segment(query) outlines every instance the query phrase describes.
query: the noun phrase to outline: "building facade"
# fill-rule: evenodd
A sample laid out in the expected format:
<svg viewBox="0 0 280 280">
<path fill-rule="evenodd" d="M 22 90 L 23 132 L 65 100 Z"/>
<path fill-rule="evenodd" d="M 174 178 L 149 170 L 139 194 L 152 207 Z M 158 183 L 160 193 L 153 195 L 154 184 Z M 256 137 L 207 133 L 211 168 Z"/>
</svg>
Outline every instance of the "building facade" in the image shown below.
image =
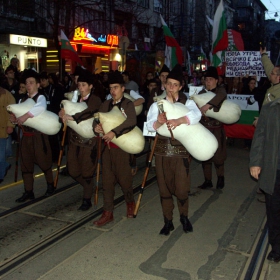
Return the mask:
<svg viewBox="0 0 280 280">
<path fill-rule="evenodd" d="M 164 60 L 165 42 L 160 17 L 160 13 L 182 48 L 186 60 L 188 51 L 191 55 L 192 60 L 196 61 L 203 50 L 208 58 L 212 43 L 212 27 L 207 17 L 212 20 L 220 0 L 101 0 L 76 0 L 70 1 L 62 0 L 58 1 L 52 0 L 1 0 L 0 5 L 1 20 L 0 25 L 0 51 L 2 70 L 13 56 L 19 57 L 21 70 L 28 67 L 33 67 L 39 71 L 57 72 L 61 66 L 59 62 L 59 41 L 60 29 L 64 32 L 81 58 L 86 68 L 93 72 L 108 71 L 112 69 L 123 70 L 128 67 L 136 75 L 134 79 L 141 79 L 138 74 L 161 66 Z M 260 0 L 224 0 L 224 4 L 228 28 L 241 32 L 246 50 L 258 50 L 259 44 L 265 37 L 265 7 Z M 32 42 L 47 41 L 47 45 L 34 45 L 16 44 L 10 39 L 10 35 L 16 35 Z M 62 68 L 71 73 L 75 65 L 72 61 L 66 61 Z M 116 41 L 116 35 L 118 39 L 118 45 Z"/>
</svg>

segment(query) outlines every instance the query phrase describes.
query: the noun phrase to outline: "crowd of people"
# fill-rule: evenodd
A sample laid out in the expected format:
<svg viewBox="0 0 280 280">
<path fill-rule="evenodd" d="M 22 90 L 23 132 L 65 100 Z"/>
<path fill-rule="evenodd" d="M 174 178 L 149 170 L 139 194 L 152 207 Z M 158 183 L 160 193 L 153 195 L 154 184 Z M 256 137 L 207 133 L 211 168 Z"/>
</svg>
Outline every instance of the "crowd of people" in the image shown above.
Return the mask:
<svg viewBox="0 0 280 280">
<path fill-rule="evenodd" d="M 92 130 L 96 137 L 84 138 L 73 129 L 68 127 L 67 167 L 69 175 L 83 187 L 82 205 L 77 210 L 86 211 L 92 206 L 93 189 L 93 177 L 96 171 L 98 152 L 101 148 L 101 156 L 103 191 L 103 215 L 93 223 L 100 228 L 113 220 L 115 186 L 118 182 L 124 194 L 127 207 L 126 217 L 133 218 L 135 207 L 132 185 L 135 172 L 135 156 L 126 152 L 113 143 L 112 139 L 117 138 L 131 131 L 137 124 L 142 130 L 143 122 L 147 122 L 147 129 L 157 135 L 150 145 L 154 146 L 155 164 L 164 224 L 159 233 L 167 236 L 174 228 L 173 222 L 174 198 L 176 196 L 183 232 L 191 232 L 193 228 L 188 218 L 189 200 L 191 155 L 181 143 L 173 137 L 172 131 L 182 125 L 189 126 L 200 123 L 217 138 L 218 148 L 213 157 L 202 163 L 204 182 L 198 187 L 202 189 L 212 188 L 212 163 L 216 171 L 216 189 L 225 188 L 224 167 L 226 156 L 226 137 L 222 122 L 204 115 L 208 110 L 219 111 L 228 94 L 242 94 L 253 95 L 260 106 L 260 119 L 255 122 L 256 130 L 250 154 L 250 170 L 253 177 L 260 180 L 260 189 L 265 193 L 269 235 L 269 241 L 272 246 L 268 259 L 276 262 L 280 261 L 280 180 L 279 147 L 280 129 L 276 118 L 280 111 L 280 66 L 275 67 L 268 58 L 265 50 L 261 50 L 262 60 L 268 79 L 257 81 L 256 77 L 244 77 L 226 78 L 219 76 L 216 68 L 211 66 L 205 71 L 193 71 L 191 78 L 184 73 L 181 66 L 177 65 L 171 70 L 164 64 L 159 73 L 148 72 L 143 83 L 139 85 L 132 80 L 128 72 L 111 71 L 107 73 L 93 74 L 82 67 L 77 67 L 72 75 L 65 73 L 61 82 L 55 73 L 37 72 L 31 69 L 19 72 L 17 62 L 14 58 L 2 77 L 0 91 L 2 129 L 0 136 L 1 153 L 0 160 L 0 183 L 2 182 L 10 167 L 6 160 L 9 143 L 8 139 L 17 125 L 20 142 L 21 171 L 24 184 L 24 194 L 15 201 L 20 203 L 34 198 L 34 164 L 38 165 L 44 173 L 47 185 L 45 196 L 53 195 L 57 187 L 54 182 L 52 171 L 52 162 L 57 162 L 62 138 L 62 129 L 57 135 L 49 136 L 24 124 L 28 119 L 36 117 L 46 110 L 50 111 L 58 115 L 62 123 L 74 122 L 78 124 L 93 117 L 97 112 L 106 113 L 119 108 L 126 120 L 106 133 L 97 118 L 93 119 Z M 159 95 L 170 103 L 183 103 L 188 109 L 188 113 L 180 118 L 166 119 L 166 113 L 154 102 Z M 86 109 L 72 115 L 59 106 L 65 93 L 78 90 L 80 95 L 76 101 L 86 103 Z M 212 91 L 216 96 L 199 108 L 187 95 L 189 84 L 203 88 L 198 94 Z M 20 117 L 5 112 L 6 105 L 25 102 L 31 98 L 36 104 Z M 159 130 L 165 123 L 170 132 L 168 137 L 160 135 Z M 142 113 L 136 117 L 136 107 L 143 105 Z M 97 138 L 104 141 L 99 147 Z M 133 98 L 127 98 L 125 94 Z"/>
</svg>

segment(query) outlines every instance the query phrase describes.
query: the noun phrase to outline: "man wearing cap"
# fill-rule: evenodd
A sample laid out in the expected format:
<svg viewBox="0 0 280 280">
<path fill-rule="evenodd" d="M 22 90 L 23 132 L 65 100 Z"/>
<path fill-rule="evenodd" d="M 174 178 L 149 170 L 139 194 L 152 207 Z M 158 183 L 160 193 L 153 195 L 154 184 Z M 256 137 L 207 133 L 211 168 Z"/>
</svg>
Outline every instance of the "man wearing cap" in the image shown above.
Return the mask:
<svg viewBox="0 0 280 280">
<path fill-rule="evenodd" d="M 216 189 L 224 189 L 224 162 L 226 159 L 226 137 L 224 129 L 222 123 L 214 118 L 206 117 L 205 114 L 207 111 L 213 109 L 215 113 L 219 111 L 223 102 L 227 98 L 227 94 L 225 88 L 218 86 L 218 73 L 215 67 L 210 66 L 207 70 L 205 76 L 205 87 L 207 87 L 198 93 L 202 94 L 210 91 L 216 94 L 209 102 L 200 108 L 202 115 L 203 115 L 200 122 L 209 130 L 213 133 L 216 138 L 218 142 L 218 148 L 213 157 L 207 161 L 202 162 L 203 171 L 205 180 L 202 185 L 198 186 L 198 188 L 204 189 L 213 187 L 212 180 L 212 164 L 213 162 L 216 170 L 217 180 Z"/>
<path fill-rule="evenodd" d="M 69 146 L 67 160 L 68 171 L 71 177 L 83 186 L 83 199 L 82 204 L 77 210 L 87 211 L 92 205 L 91 200 L 93 192 L 93 177 L 96 167 L 97 154 L 96 147 L 96 138 L 94 137 L 89 139 L 81 137 L 78 133 L 71 129 L 69 140 Z M 89 71 L 85 70 L 78 76 L 78 88 L 81 95 L 80 96 L 78 102 L 85 102 L 88 107 L 84 110 L 71 116 L 65 113 L 63 109 L 59 112 L 59 116 L 62 118 L 63 122 L 70 121 L 74 121 L 78 123 L 93 117 L 94 113 L 98 111 L 101 104 L 101 99 L 92 93 L 93 81 L 93 75 Z"/>
<path fill-rule="evenodd" d="M 192 226 L 188 218 L 188 210 L 189 206 L 188 199 L 188 194 L 190 187 L 190 175 L 189 171 L 190 157 L 189 153 L 179 141 L 170 139 L 172 137 L 165 137 L 158 134 L 158 138 L 155 149 L 155 155 L 156 171 L 164 221 L 164 225 L 160 232 L 161 235 L 168 235 L 174 228 L 173 221 L 172 223 L 174 206 L 173 199 L 173 194 L 177 199 L 177 203 L 180 216 L 180 221 L 183 227 L 183 231 L 187 233 L 193 231 Z M 160 126 L 167 124 L 168 128 L 174 130 L 178 126 L 182 124 L 192 125 L 198 123 L 201 117 L 201 113 L 193 100 L 187 100 L 187 96 L 180 92 L 182 85 L 183 75 L 182 68 L 178 63 L 172 70 L 167 77 L 166 88 L 166 97 L 165 99 L 171 103 L 179 102 L 184 104 L 190 110 L 186 115 L 180 118 L 167 120 L 165 113 L 160 113 L 157 106 L 157 103 L 153 103 L 148 111 L 147 120 L 147 127 L 149 131 L 157 131 Z"/>
<path fill-rule="evenodd" d="M 147 109 L 148 111 L 150 107 L 154 102 L 154 97 L 162 94 L 166 95 L 165 89 L 166 79 L 169 73 L 170 73 L 170 69 L 164 64 L 162 68 L 159 73 L 160 84 L 159 87 L 158 87 L 152 91 L 151 91 L 148 102 L 147 103 Z"/>
<path fill-rule="evenodd" d="M 133 189 L 132 185 L 133 181 L 133 177 L 131 173 L 130 160 L 130 155 L 111 142 L 114 137 L 118 138 L 122 135 L 131 131 L 136 125 L 136 114 L 133 102 L 131 100 L 124 98 L 124 93 L 125 87 L 123 78 L 120 72 L 114 72 L 109 74 L 109 86 L 112 99 L 105 101 L 101 106 L 99 112 L 109 112 L 116 106 L 126 116 L 126 120 L 118 126 L 105 134 L 101 124 L 97 124 L 94 120 L 93 125 L 94 131 L 98 134 L 103 134 L 103 139 L 106 143 L 102 156 L 102 171 L 103 193 L 103 208 L 104 210 L 100 219 L 93 223 L 97 226 L 102 226 L 112 221 L 113 221 L 114 198 L 115 192 L 115 186 L 118 182 L 124 194 L 127 207 L 127 218 L 133 218 L 133 216 L 135 205 L 133 194 Z"/>
<path fill-rule="evenodd" d="M 22 74 L 25 80 L 28 96 L 20 100 L 20 102 L 24 102 L 29 98 L 33 99 L 36 104 L 26 113 L 16 119 L 14 115 L 11 115 L 11 121 L 18 123 L 18 125 L 22 126 L 23 134 L 20 145 L 21 168 L 24 185 L 24 192 L 22 196 L 15 201 L 18 202 L 24 202 L 30 199 L 34 199 L 33 187 L 34 179 L 34 165 L 37 164 L 44 173 L 47 183 L 47 190 L 44 196 L 50 196 L 55 192 L 52 169 L 52 154 L 50 145 L 48 135 L 42 133 L 37 130 L 24 125 L 24 124 L 27 119 L 35 117 L 46 111 L 47 105 L 45 96 L 37 92 L 40 86 L 40 77 L 38 73 L 33 70 L 29 69 Z"/>
<path fill-rule="evenodd" d="M 134 100 L 133 102 L 134 106 L 135 107 L 139 106 L 145 102 L 145 99 L 137 92 L 133 90 L 127 89 L 123 92 L 131 96 Z M 131 161 L 130 159 L 131 165 L 131 171 L 133 176 L 137 174 L 138 168 L 136 164 L 136 156 L 131 154 Z M 139 118 L 137 118 L 137 124 L 139 128 L 142 128 L 143 126 L 143 124 L 139 124 Z M 110 94 L 105 98 L 108 100 L 112 99 L 112 95 Z M 137 117 L 139 117 L 138 115 Z"/>
</svg>

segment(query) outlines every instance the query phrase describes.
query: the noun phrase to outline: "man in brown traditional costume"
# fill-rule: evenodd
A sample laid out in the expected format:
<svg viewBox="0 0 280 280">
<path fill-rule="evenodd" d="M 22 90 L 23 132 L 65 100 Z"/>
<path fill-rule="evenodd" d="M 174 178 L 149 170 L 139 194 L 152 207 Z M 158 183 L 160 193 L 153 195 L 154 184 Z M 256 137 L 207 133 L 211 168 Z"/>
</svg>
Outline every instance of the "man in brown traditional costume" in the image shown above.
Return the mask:
<svg viewBox="0 0 280 280">
<path fill-rule="evenodd" d="M 71 129 L 69 140 L 69 146 L 67 160 L 68 171 L 71 177 L 83 186 L 83 200 L 82 204 L 77 210 L 87 211 L 92 205 L 91 200 L 93 192 L 93 178 L 96 167 L 97 159 L 96 142 L 96 137 L 90 138 L 84 138 L 78 134 L 78 133 Z M 68 121 L 75 121 L 77 124 L 92 117 L 98 110 L 101 104 L 101 99 L 92 93 L 93 81 L 93 76 L 88 70 L 82 70 L 78 78 L 78 88 L 81 95 L 80 96 L 78 102 L 84 102 L 87 104 L 87 108 L 81 112 L 71 116 L 65 113 L 63 109 L 60 111 L 59 115 L 63 120 L 63 122 Z"/>
<path fill-rule="evenodd" d="M 118 72 L 114 72 L 109 75 L 109 86 L 112 99 L 105 101 L 101 106 L 99 112 L 108 112 L 112 110 L 115 105 L 119 108 L 126 118 L 124 122 L 107 133 L 105 134 L 102 128 L 102 125 L 94 122 L 93 126 L 96 133 L 103 134 L 103 138 L 106 143 L 102 155 L 102 171 L 103 193 L 103 208 L 104 210 L 100 219 L 93 223 L 97 226 L 102 226 L 112 221 L 113 221 L 113 216 L 115 188 L 116 182 L 120 185 L 124 194 L 127 207 L 127 218 L 133 218 L 133 216 L 135 205 L 132 186 L 133 178 L 131 172 L 130 159 L 130 155 L 111 142 L 114 137 L 118 137 L 132 130 L 136 125 L 136 114 L 133 102 L 130 100 L 123 97 L 125 88 L 122 75 Z"/>
<path fill-rule="evenodd" d="M 213 162 L 216 170 L 217 180 L 216 189 L 224 189 L 224 162 L 226 159 L 226 137 L 225 132 L 223 127 L 223 123 L 213 118 L 203 116 L 200 121 L 207 129 L 213 133 L 216 138 L 218 142 L 218 148 L 213 157 L 207 161 L 202 162 L 202 164 L 205 180 L 203 184 L 197 187 L 202 189 L 211 188 L 213 187 L 212 180 L 212 164 Z M 199 92 L 199 94 L 206 93 L 208 90 L 216 94 L 209 102 L 200 108 L 202 114 L 204 115 L 208 109 L 213 109 L 215 113 L 219 111 L 223 102 L 227 98 L 227 94 L 224 87 L 218 87 L 218 77 L 217 68 L 210 66 L 205 75 L 206 88 Z"/>
<path fill-rule="evenodd" d="M 35 117 L 46 111 L 47 105 L 45 96 L 38 93 L 38 90 L 40 86 L 40 77 L 38 73 L 30 69 L 23 73 L 25 80 L 28 96 L 20 100 L 20 102 L 25 102 L 28 98 L 32 98 L 36 103 L 28 112 L 16 119 L 15 116 L 11 117 L 12 121 L 17 123 L 22 126 L 23 134 L 20 145 L 20 150 L 21 168 L 25 191 L 21 197 L 16 200 L 16 202 L 24 202 L 30 199 L 34 199 L 33 187 L 34 179 L 34 165 L 37 164 L 44 173 L 47 183 L 47 190 L 44 196 L 50 196 L 55 192 L 52 169 L 52 154 L 49 142 L 48 135 L 42 133 L 35 129 L 25 126 L 24 124 L 27 119 Z"/>
<path fill-rule="evenodd" d="M 170 69 L 164 64 L 162 68 L 159 73 L 160 84 L 157 88 L 153 89 L 150 93 L 149 99 L 147 103 L 147 109 L 148 111 L 150 107 L 154 102 L 154 98 L 156 95 L 158 96 L 162 94 L 165 90 L 165 86 L 167 77 L 170 72 Z"/>
<path fill-rule="evenodd" d="M 188 210 L 189 206 L 188 199 L 188 194 L 190 187 L 190 175 L 189 171 L 190 157 L 189 153 L 180 142 L 169 137 L 158 135 L 158 138 L 155 149 L 155 162 L 157 178 L 161 202 L 164 219 L 164 225 L 160 232 L 161 235 L 168 235 L 174 228 L 173 221 L 172 223 L 174 206 L 173 199 L 173 195 L 176 196 L 178 208 L 180 215 L 180 221 L 182 224 L 184 232 L 190 232 L 194 230 L 188 218 Z M 153 103 L 149 110 L 147 118 L 147 126 L 149 131 L 157 131 L 160 126 L 167 124 L 168 128 L 172 130 L 182 124 L 192 125 L 198 123 L 201 117 L 201 114 L 195 103 L 191 100 L 187 100 L 187 96 L 179 92 L 181 90 L 183 77 L 182 68 L 178 63 L 172 70 L 167 77 L 166 88 L 166 100 L 172 103 L 179 102 L 184 104 L 190 111 L 184 116 L 180 118 L 167 120 L 165 113 L 159 112 L 157 105 L 157 103 Z"/>
</svg>

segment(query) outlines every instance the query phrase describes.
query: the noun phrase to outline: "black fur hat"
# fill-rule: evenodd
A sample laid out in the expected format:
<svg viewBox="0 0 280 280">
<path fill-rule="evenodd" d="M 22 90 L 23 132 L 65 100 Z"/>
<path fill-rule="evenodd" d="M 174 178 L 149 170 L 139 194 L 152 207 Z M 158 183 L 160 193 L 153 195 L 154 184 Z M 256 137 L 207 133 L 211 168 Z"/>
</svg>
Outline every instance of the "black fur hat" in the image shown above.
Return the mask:
<svg viewBox="0 0 280 280">
<path fill-rule="evenodd" d="M 183 75 L 182 66 L 180 64 L 176 64 L 170 72 L 167 77 L 168 80 L 169 78 L 174 79 L 180 82 L 181 85 L 183 80 Z"/>
<path fill-rule="evenodd" d="M 90 71 L 86 70 L 82 70 L 80 73 L 78 78 L 78 82 L 85 82 L 89 84 L 93 84 L 94 79 L 93 75 Z"/>
<path fill-rule="evenodd" d="M 164 64 L 159 73 L 159 76 L 162 72 L 166 72 L 170 73 L 170 69 L 165 65 L 167 64 Z"/>
<path fill-rule="evenodd" d="M 213 66 L 209 66 L 204 76 L 205 76 L 205 78 L 207 77 L 211 77 L 218 80 L 218 72 L 216 68 L 216 67 Z"/>
<path fill-rule="evenodd" d="M 81 71 L 87 70 L 85 68 L 80 66 L 76 66 L 75 69 L 74 73 L 73 74 L 74 76 L 78 76 L 83 72 Z"/>
<path fill-rule="evenodd" d="M 36 83 L 40 83 L 40 77 L 39 72 L 38 74 L 35 70 L 31 69 L 25 69 L 23 72 L 22 76 L 25 82 L 27 80 L 25 79 L 31 78 L 35 78 L 36 82 Z"/>
<path fill-rule="evenodd" d="M 109 73 L 109 75 L 108 80 L 109 84 L 119 84 L 123 85 L 124 83 L 123 77 L 121 73 L 118 71 L 113 72 Z"/>
</svg>

